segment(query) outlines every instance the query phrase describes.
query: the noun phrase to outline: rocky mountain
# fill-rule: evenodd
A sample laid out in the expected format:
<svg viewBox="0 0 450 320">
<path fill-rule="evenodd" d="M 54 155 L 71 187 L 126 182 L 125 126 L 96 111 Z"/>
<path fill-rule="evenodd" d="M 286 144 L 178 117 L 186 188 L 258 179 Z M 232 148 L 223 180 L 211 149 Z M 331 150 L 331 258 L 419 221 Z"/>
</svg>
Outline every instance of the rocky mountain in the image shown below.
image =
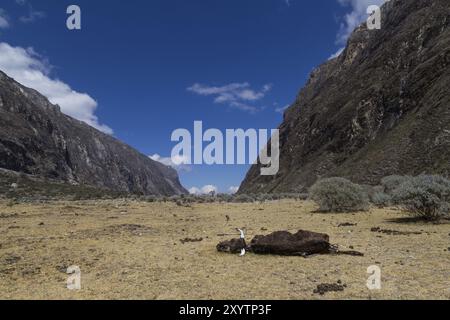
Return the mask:
<svg viewBox="0 0 450 320">
<path fill-rule="evenodd" d="M 37 91 L 24 87 L 0 71 L 0 168 L 23 173 L 53 180 L 59 180 L 73 184 L 88 185 L 118 191 L 141 194 L 168 195 L 182 194 L 187 192 L 182 186 L 179 181 L 177 172 L 173 169 L 152 160 L 122 142 L 62 113 L 58 106 L 53 105 Z"/>
<path fill-rule="evenodd" d="M 281 141 L 280 170 L 277 176 L 265 177 L 260 175 L 260 168 L 256 165 L 251 168 L 240 189 L 240 193 L 279 192 L 303 191 L 319 178 L 334 176 L 346 177 L 358 183 L 377 184 L 382 177 L 394 174 L 409 174 L 434 173 L 449 176 L 450 169 L 450 0 L 391 0 L 382 7 L 382 28 L 378 30 L 368 30 L 366 24 L 361 25 L 351 36 L 343 53 L 338 57 L 323 64 L 312 72 L 309 80 L 298 96 L 295 102 L 286 112 L 280 128 Z"/>
</svg>

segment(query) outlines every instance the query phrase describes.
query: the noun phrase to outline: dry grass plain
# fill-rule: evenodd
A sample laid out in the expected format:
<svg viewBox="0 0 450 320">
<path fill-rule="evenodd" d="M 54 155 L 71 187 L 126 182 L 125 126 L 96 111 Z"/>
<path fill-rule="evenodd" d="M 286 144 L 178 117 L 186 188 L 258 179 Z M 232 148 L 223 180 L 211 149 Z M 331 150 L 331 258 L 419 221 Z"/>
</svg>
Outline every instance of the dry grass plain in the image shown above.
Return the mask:
<svg viewBox="0 0 450 320">
<path fill-rule="evenodd" d="M 313 203 L 288 200 L 261 204 L 197 204 L 190 207 L 181 207 L 171 203 L 150 203 L 127 200 L 59 202 L 8 205 L 8 201 L 0 201 L 0 299 L 329 299 L 450 299 L 450 223 L 437 224 L 402 222 L 395 220 L 406 216 L 395 209 L 388 210 L 374 209 L 367 213 L 345 214 L 323 214 L 313 213 L 316 208 Z M 332 244 L 338 244 L 341 250 L 356 250 L 365 253 L 365 257 L 321 255 L 307 258 L 247 255 L 243 258 L 216 252 L 216 243 L 234 236 L 218 236 L 225 233 L 235 233 L 235 227 L 247 227 L 248 237 L 280 230 L 296 231 L 302 229 L 330 234 Z M 81 268 L 82 289 L 77 292 L 66 289 L 66 268 L 75 264 Z M 382 270 L 382 290 L 372 291 L 366 289 L 367 267 L 378 264 Z M 344 291 L 328 293 L 322 296 L 312 292 L 322 283 L 335 283 L 339 280 L 347 286 Z M 395 235 L 371 231 L 373 227 L 412 233 Z M 180 243 L 184 238 L 203 238 L 202 242 Z M 350 222 L 358 225 L 342 227 L 338 225 Z"/>
</svg>

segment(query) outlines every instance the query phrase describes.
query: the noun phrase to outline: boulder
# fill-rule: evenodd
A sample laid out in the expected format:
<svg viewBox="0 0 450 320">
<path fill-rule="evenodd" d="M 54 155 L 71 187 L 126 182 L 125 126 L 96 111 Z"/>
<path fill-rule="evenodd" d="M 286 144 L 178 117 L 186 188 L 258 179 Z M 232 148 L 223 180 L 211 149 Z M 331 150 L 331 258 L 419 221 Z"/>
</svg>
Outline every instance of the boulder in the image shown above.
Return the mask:
<svg viewBox="0 0 450 320">
<path fill-rule="evenodd" d="M 331 250 L 331 246 L 329 242 L 329 235 L 317 233 L 301 230 L 294 234 L 284 231 L 275 232 L 266 236 L 255 236 L 251 242 L 249 250 L 256 254 L 267 254 L 291 256 L 306 256 L 316 254 L 328 254 Z"/>
</svg>

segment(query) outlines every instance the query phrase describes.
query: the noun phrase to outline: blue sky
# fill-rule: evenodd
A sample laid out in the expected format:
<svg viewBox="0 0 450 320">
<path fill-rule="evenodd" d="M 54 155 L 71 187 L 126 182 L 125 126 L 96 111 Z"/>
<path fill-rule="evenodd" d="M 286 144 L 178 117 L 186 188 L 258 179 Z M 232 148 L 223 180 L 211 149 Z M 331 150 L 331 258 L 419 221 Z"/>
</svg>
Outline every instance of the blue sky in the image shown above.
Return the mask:
<svg viewBox="0 0 450 320">
<path fill-rule="evenodd" d="M 117 137 L 147 155 L 160 155 L 162 161 L 169 156 L 175 143 L 170 141 L 171 132 L 178 128 L 192 129 L 194 120 L 202 120 L 205 127 L 222 129 L 233 128 L 277 128 L 283 119 L 281 109 L 293 101 L 314 67 L 326 60 L 342 46 L 350 28 L 363 17 L 366 0 L 327 0 L 323 1 L 279 0 L 144 0 L 123 1 L 77 0 L 73 1 L 57 0 L 2 0 L 0 7 L 0 68 L 28 86 L 34 86 L 54 101 L 62 105 L 65 112 Z M 231 166 L 191 166 L 180 171 L 181 181 L 186 188 L 214 185 L 223 193 L 233 186 L 239 186 L 249 166 Z M 217 103 L 216 95 L 199 94 L 201 90 L 215 88 L 228 92 L 230 83 L 245 90 L 246 94 Z M 66 28 L 66 7 L 75 3 L 82 9 L 82 30 L 70 31 Z"/>
</svg>

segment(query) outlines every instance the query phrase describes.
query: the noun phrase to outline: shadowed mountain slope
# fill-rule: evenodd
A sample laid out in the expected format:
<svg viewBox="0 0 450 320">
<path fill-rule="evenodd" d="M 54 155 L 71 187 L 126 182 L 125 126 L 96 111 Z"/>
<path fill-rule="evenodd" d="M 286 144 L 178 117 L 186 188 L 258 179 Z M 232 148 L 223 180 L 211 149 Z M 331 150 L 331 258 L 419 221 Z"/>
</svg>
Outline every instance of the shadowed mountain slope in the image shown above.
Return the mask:
<svg viewBox="0 0 450 320">
<path fill-rule="evenodd" d="M 356 182 L 376 185 L 382 177 L 394 174 L 409 174 L 434 173 L 448 176 L 450 170 L 450 2 L 446 0 L 391 0 L 382 7 L 382 30 L 368 30 L 365 23 L 353 32 L 343 53 L 338 57 L 323 64 L 312 73 L 306 86 L 302 89 L 295 102 L 285 113 L 284 120 L 280 127 L 281 145 L 280 173 L 272 177 L 261 177 L 258 164 L 251 168 L 240 189 L 240 193 L 260 193 L 301 191 L 312 185 L 318 178 L 334 176 L 346 177 Z"/>
<path fill-rule="evenodd" d="M 24 87 L 0 71 L 0 168 L 33 175 L 43 178 L 54 179 L 74 184 L 90 185 L 117 191 L 141 194 L 170 195 L 186 193 L 179 181 L 177 172 L 173 169 L 152 160 L 122 142 L 62 113 L 58 106 L 53 105 L 37 91 Z"/>
</svg>

